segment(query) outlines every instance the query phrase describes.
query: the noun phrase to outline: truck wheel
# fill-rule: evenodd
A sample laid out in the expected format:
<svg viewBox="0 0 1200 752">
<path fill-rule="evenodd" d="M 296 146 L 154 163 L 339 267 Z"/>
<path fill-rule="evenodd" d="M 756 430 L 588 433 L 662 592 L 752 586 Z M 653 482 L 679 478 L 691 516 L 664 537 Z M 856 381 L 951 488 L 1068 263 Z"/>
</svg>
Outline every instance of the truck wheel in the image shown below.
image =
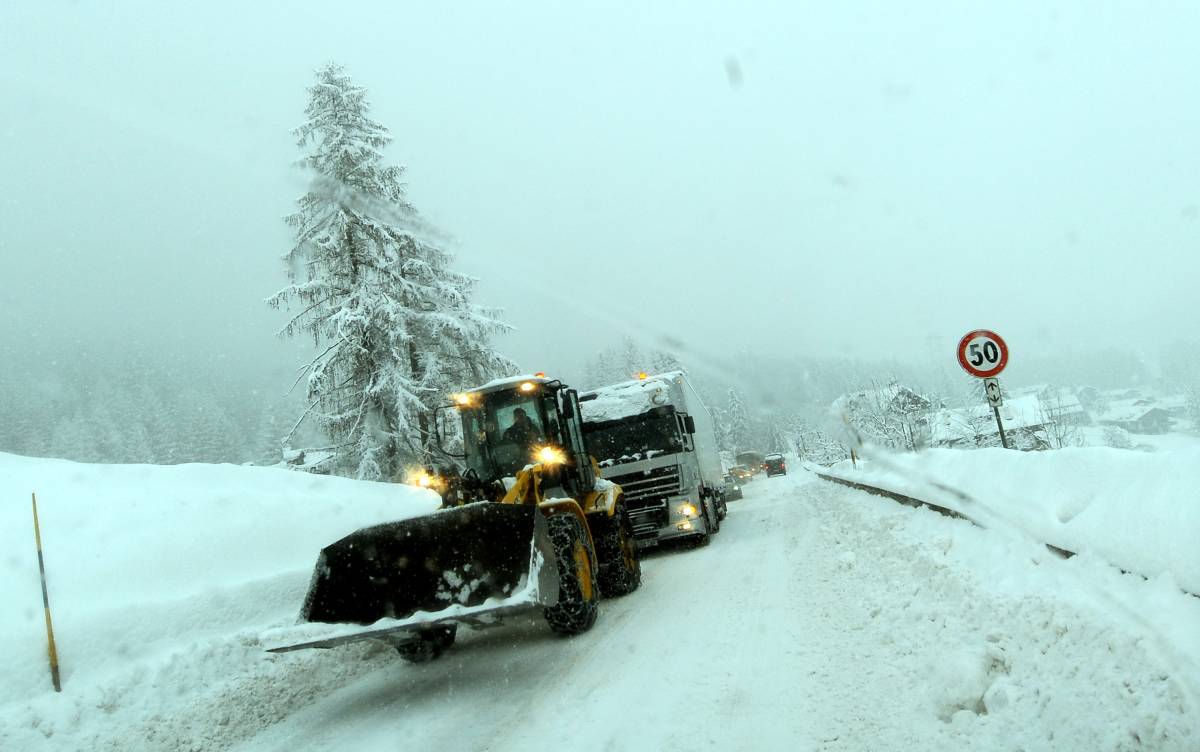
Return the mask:
<svg viewBox="0 0 1200 752">
<path fill-rule="evenodd" d="M 718 514 L 718 520 L 723 521 L 727 515 L 727 499 L 723 494 L 719 497 L 717 510 Z"/>
<path fill-rule="evenodd" d="M 598 615 L 599 590 L 595 554 L 583 523 L 574 514 L 555 514 L 548 517 L 549 536 L 554 549 L 559 578 L 559 597 L 556 605 L 544 607 L 544 615 L 549 626 L 556 633 L 567 636 L 583 633 L 592 627 Z"/>
<path fill-rule="evenodd" d="M 622 503 L 618 503 L 613 516 L 609 518 L 598 515 L 592 528 L 599 565 L 598 577 L 601 594 L 607 598 L 625 595 L 637 589 L 641 581 L 640 555 L 631 522 Z"/>
<path fill-rule="evenodd" d="M 440 625 L 421 630 L 412 638 L 394 645 L 402 659 L 411 663 L 427 663 L 441 656 L 455 642 L 457 627 L 456 623 L 448 625 Z"/>
<path fill-rule="evenodd" d="M 714 531 L 711 525 L 706 503 L 702 503 L 701 509 L 702 515 L 697 520 L 703 519 L 704 525 L 704 530 L 693 537 L 694 546 L 698 548 L 706 546 L 710 543 L 711 536 Z"/>
<path fill-rule="evenodd" d="M 706 521 L 708 522 L 710 531 L 713 535 L 720 532 L 720 517 L 711 499 L 708 501 L 704 502 Z"/>
</svg>

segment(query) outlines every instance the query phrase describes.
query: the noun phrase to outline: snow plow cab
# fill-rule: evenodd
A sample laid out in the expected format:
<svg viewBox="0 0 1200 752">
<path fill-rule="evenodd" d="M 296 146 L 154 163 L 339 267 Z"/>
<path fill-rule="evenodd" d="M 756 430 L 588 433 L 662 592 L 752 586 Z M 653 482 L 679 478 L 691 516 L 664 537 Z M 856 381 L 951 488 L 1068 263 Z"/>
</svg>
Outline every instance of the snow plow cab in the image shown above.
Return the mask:
<svg viewBox="0 0 1200 752">
<path fill-rule="evenodd" d="M 321 550 L 298 626 L 270 631 L 262 637 L 271 652 L 329 647 L 366 638 L 391 642 L 406 660 L 421 661 L 436 657 L 452 644 L 459 623 L 478 628 L 495 624 L 505 615 L 540 608 L 552 631 L 569 636 L 589 630 L 597 618 L 599 598 L 623 595 L 639 587 L 641 575 L 638 551 L 620 487 L 601 479 L 582 433 L 577 391 L 539 375 L 495 381 L 453 397 L 453 404 L 440 409 L 435 421 L 462 442 L 462 468 L 439 475 L 417 473 L 414 482 L 441 492 L 443 508 L 430 514 L 359 530 Z M 439 429 L 439 443 L 447 442 Z"/>
</svg>

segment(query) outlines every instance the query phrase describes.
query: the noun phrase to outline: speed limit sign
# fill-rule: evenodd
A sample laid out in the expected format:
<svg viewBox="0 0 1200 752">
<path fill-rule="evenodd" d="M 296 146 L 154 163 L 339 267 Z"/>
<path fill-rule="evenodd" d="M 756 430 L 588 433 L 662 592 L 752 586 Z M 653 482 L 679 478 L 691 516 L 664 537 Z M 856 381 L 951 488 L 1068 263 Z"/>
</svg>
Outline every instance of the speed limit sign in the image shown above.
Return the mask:
<svg viewBox="0 0 1200 752">
<path fill-rule="evenodd" d="M 960 365 L 971 375 L 981 378 L 990 378 L 998 375 L 1004 370 L 1008 360 L 1008 349 L 1003 339 L 993 331 L 981 329 L 967 333 L 958 344 L 957 355 Z"/>
</svg>

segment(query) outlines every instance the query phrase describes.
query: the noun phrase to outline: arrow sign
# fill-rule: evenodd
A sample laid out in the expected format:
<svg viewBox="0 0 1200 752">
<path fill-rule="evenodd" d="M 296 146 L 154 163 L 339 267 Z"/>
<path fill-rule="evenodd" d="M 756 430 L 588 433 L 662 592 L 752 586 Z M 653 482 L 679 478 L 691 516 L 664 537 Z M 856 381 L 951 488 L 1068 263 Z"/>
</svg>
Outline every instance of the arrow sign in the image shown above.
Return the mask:
<svg viewBox="0 0 1200 752">
<path fill-rule="evenodd" d="M 997 407 L 1002 406 L 1003 402 L 1001 389 L 997 378 L 985 378 L 984 383 L 985 391 L 988 403 L 992 407 Z"/>
</svg>

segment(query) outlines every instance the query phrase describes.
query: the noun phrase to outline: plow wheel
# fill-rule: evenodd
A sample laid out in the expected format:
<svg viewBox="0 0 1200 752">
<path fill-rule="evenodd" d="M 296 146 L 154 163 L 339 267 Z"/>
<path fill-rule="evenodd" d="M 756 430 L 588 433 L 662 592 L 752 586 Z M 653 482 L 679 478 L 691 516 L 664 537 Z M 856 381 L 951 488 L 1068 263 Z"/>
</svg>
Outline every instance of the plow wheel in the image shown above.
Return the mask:
<svg viewBox="0 0 1200 752">
<path fill-rule="evenodd" d="M 456 637 L 457 625 L 452 624 L 436 626 L 422 630 L 414 638 L 396 644 L 396 649 L 403 659 L 412 663 L 425 663 L 440 657 L 453 643 Z"/>
<path fill-rule="evenodd" d="M 551 629 L 556 633 L 567 636 L 579 634 L 591 628 L 597 619 L 600 590 L 598 585 L 596 560 L 587 531 L 580 519 L 572 514 L 553 514 L 548 519 L 549 536 L 554 549 L 559 578 L 559 599 L 557 604 L 545 607 L 544 615 Z"/>
<path fill-rule="evenodd" d="M 640 557 L 632 526 L 623 504 L 618 503 L 615 513 L 611 518 L 597 519 L 593 529 L 599 563 L 599 586 L 604 597 L 617 597 L 633 592 L 641 584 L 641 570 Z"/>
</svg>

